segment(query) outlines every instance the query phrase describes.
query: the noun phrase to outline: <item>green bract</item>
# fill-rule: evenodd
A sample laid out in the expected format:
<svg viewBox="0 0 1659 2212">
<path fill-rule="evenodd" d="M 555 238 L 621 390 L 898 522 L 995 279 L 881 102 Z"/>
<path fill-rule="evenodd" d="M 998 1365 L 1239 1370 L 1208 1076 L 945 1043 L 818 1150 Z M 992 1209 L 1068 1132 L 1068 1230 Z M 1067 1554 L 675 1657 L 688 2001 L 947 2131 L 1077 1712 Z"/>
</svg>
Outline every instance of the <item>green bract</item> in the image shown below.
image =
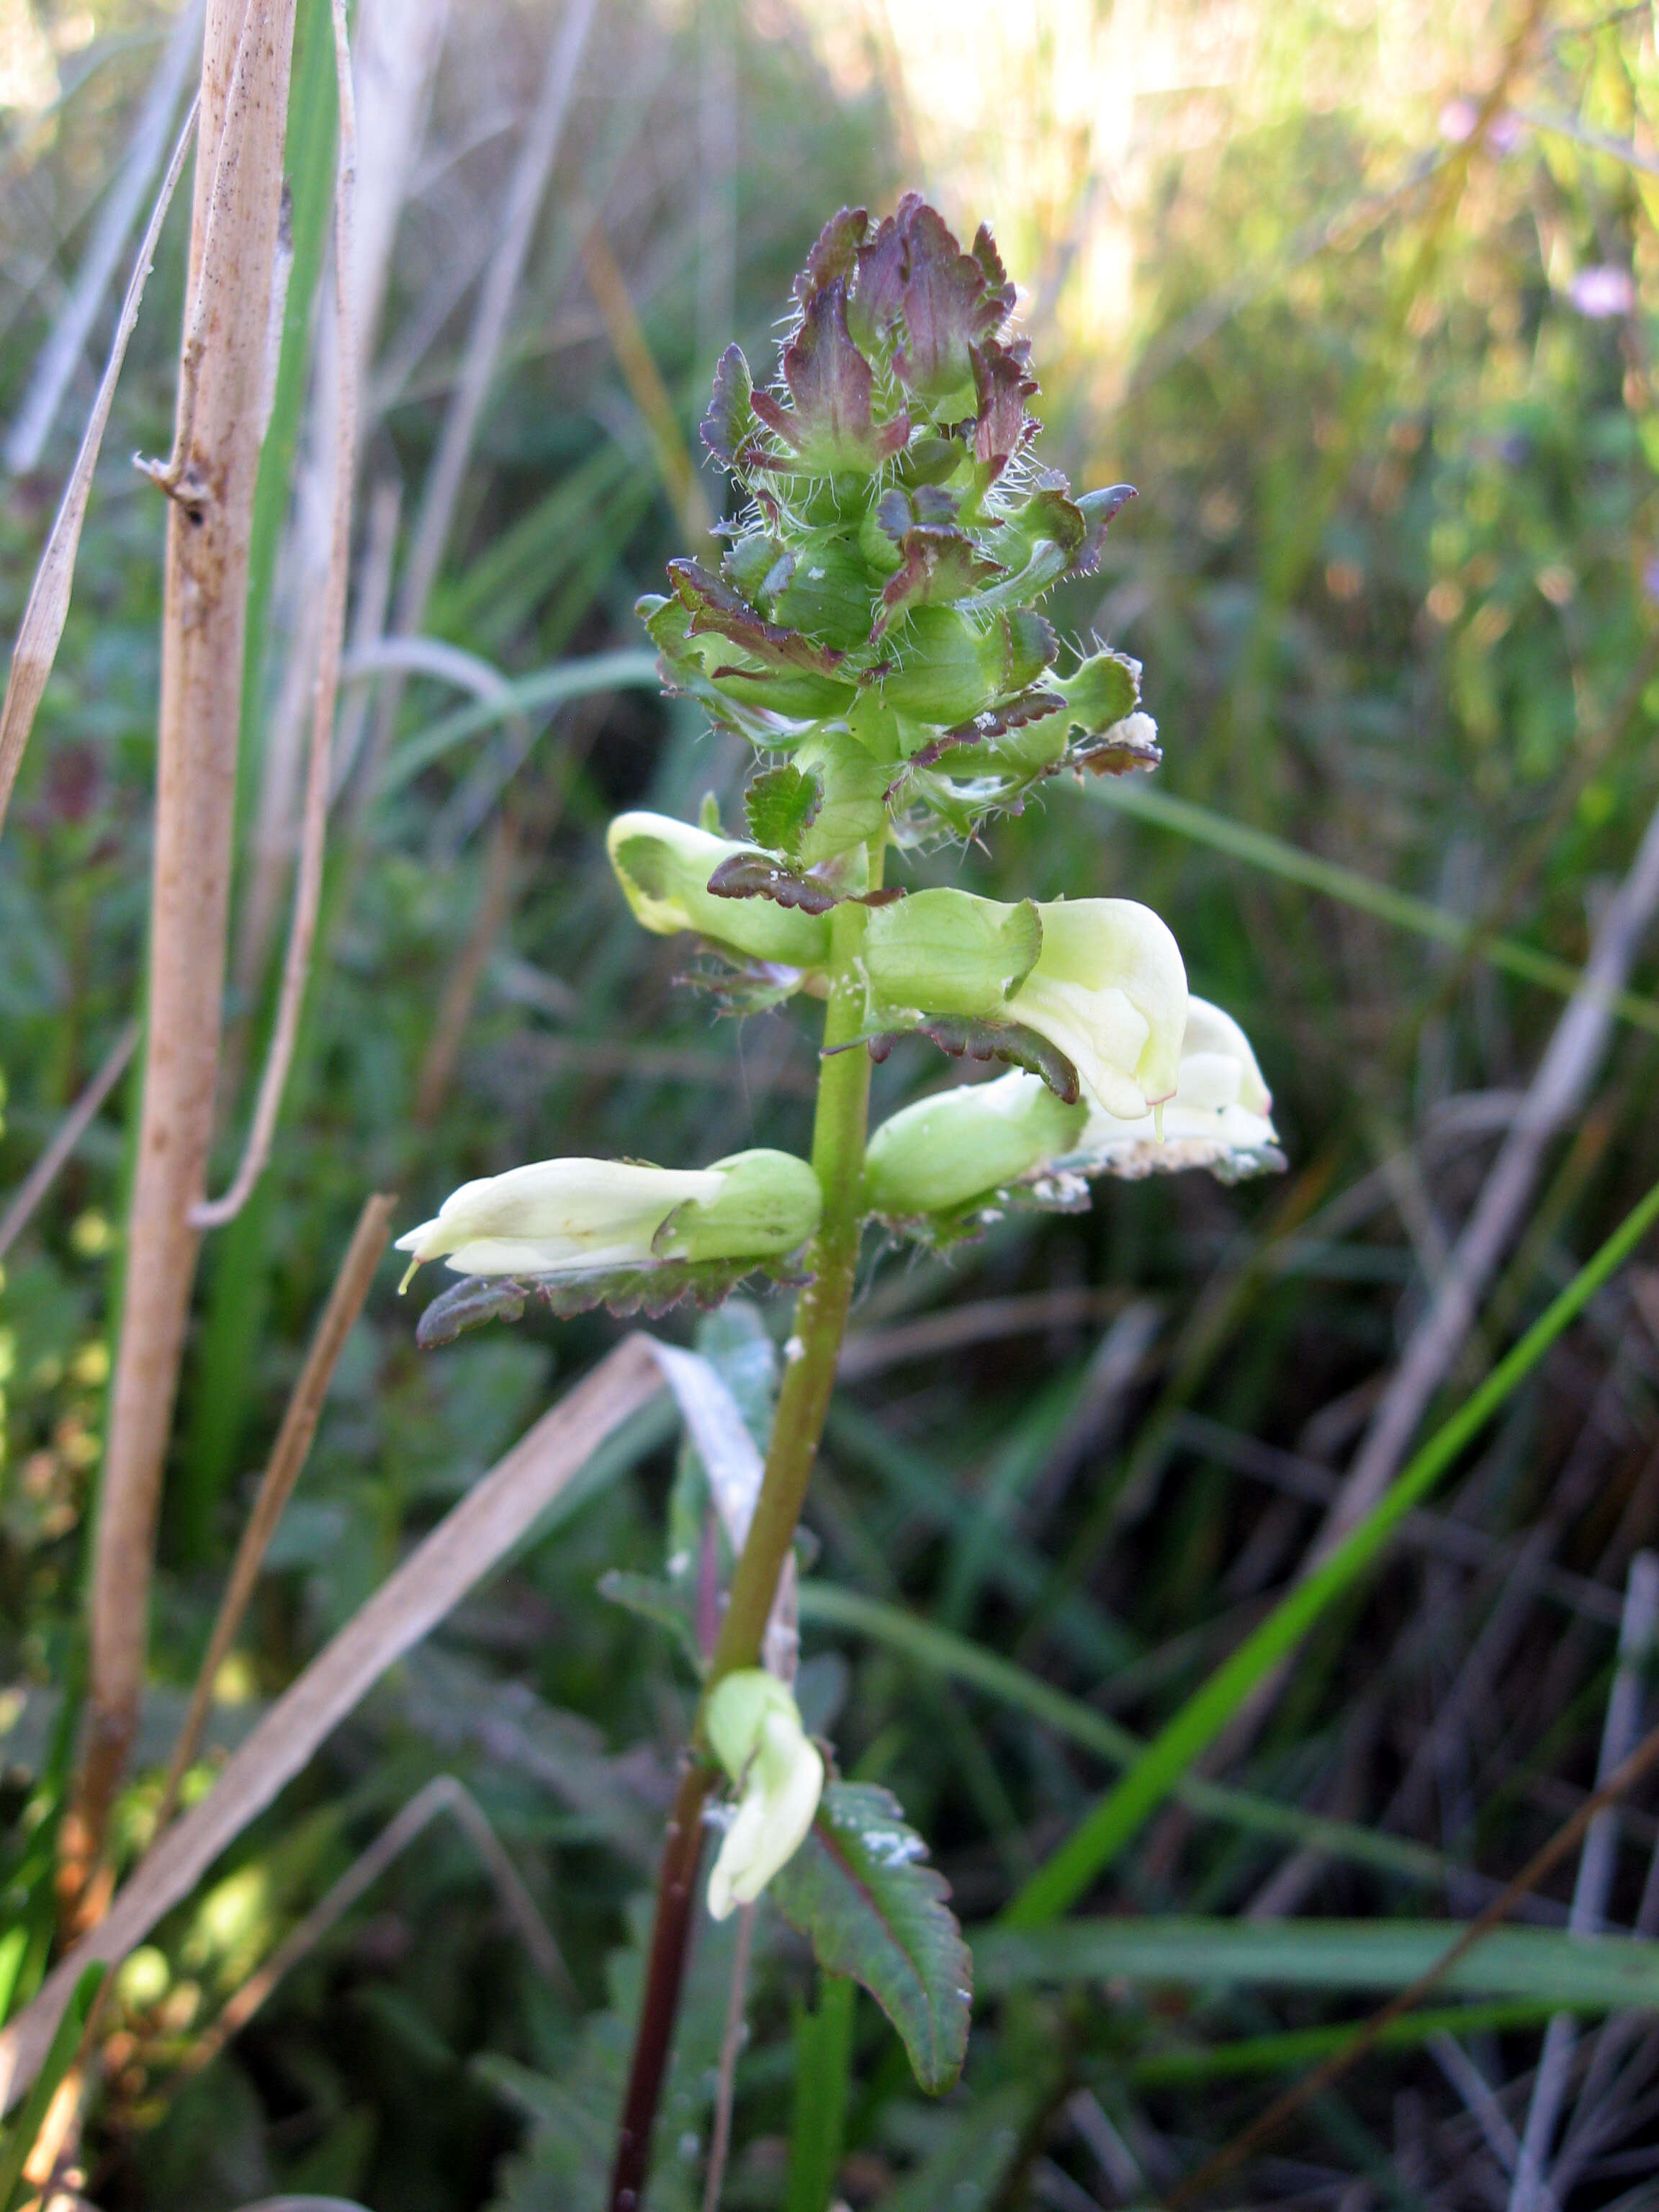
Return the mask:
<svg viewBox="0 0 1659 2212">
<path fill-rule="evenodd" d="M 1035 781 L 1068 765 L 1118 771 L 1157 762 L 1156 732 L 1138 709 L 1138 665 L 1103 652 L 1062 675 L 1057 640 L 1037 604 L 1060 579 L 1093 569 L 1111 517 L 1133 492 L 1125 485 L 1074 496 L 1065 477 L 1032 463 L 1029 344 L 1006 330 L 1014 293 L 987 228 L 966 253 L 934 210 L 913 193 L 878 224 L 862 210 L 843 210 L 827 224 L 795 285 L 797 321 L 782 350 L 779 388 L 759 388 L 736 345 L 721 359 L 702 438 L 736 484 L 742 507 L 718 571 L 690 560 L 671 564 L 672 593 L 640 602 L 669 683 L 700 699 L 717 724 L 747 736 L 762 753 L 786 753 L 819 784 L 823 811 L 799 846 L 770 848 L 807 869 L 832 862 L 890 825 L 901 840 L 969 833 L 990 813 L 1018 809 Z"/>
</svg>

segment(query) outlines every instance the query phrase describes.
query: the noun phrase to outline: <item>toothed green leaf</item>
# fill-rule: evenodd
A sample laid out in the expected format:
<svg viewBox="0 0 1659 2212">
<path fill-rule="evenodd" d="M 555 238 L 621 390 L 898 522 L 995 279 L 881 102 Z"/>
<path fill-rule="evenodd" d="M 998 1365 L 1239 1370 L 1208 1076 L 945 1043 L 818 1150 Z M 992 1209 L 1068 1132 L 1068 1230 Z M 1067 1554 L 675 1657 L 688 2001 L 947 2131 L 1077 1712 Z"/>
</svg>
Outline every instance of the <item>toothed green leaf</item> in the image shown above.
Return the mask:
<svg viewBox="0 0 1659 2212">
<path fill-rule="evenodd" d="M 744 794 L 744 807 L 750 836 L 757 845 L 769 851 L 781 853 L 792 859 L 798 857 L 802 836 L 817 817 L 823 793 L 817 777 L 792 764 L 765 770 L 752 781 Z"/>
<path fill-rule="evenodd" d="M 953 2087 L 964 2061 L 971 2007 L 971 1958 L 946 1901 L 950 1893 L 943 1876 L 926 1863 L 927 1846 L 905 1821 L 896 1798 L 879 1786 L 836 1782 L 827 1787 L 808 1838 L 770 1886 L 784 1917 L 809 1937 L 822 1970 L 856 1978 L 878 2002 L 902 2039 L 919 2085 L 933 2094 Z"/>
</svg>

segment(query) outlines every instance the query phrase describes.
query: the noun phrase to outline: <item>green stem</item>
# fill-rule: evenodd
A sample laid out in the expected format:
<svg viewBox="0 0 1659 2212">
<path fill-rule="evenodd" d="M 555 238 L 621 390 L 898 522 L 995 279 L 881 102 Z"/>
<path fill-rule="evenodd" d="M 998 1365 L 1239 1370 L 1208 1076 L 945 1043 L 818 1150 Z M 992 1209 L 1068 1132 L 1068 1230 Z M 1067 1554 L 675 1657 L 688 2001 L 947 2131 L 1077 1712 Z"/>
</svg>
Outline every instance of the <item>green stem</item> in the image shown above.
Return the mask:
<svg viewBox="0 0 1659 2212">
<path fill-rule="evenodd" d="M 868 909 L 847 900 L 831 915 L 831 972 L 811 1160 L 823 1191 L 823 1212 L 809 1260 L 811 1278 L 799 1298 L 761 1493 L 734 1577 L 708 1677 L 710 1689 L 727 1673 L 757 1664 L 782 1566 L 793 1543 L 828 1410 L 853 1291 L 863 1220 L 862 1188 L 870 1074 L 869 1056 L 860 1049 L 841 1049 L 857 1038 L 864 1024 L 864 988 L 857 969 Z M 879 885 L 881 854 L 878 848 L 872 854 L 871 887 Z"/>
<path fill-rule="evenodd" d="M 759 1499 L 738 1565 L 693 1734 L 691 1762 L 682 1778 L 659 1877 L 656 1919 L 609 2199 L 611 2212 L 640 2212 L 648 2165 L 651 2137 L 668 2058 L 691 1923 L 690 1900 L 701 1850 L 702 1804 L 716 1777 L 705 1749 L 702 1720 L 708 1693 L 724 1674 L 757 1664 L 781 1571 L 793 1544 L 833 1389 L 854 1285 L 864 1216 L 862 1192 L 870 1080 L 869 1055 L 855 1045 L 864 1021 L 865 993 L 859 966 L 868 909 L 848 899 L 832 909 L 830 983 L 811 1158 L 824 1194 L 819 1228 L 808 1255 L 810 1279 L 799 1295 Z M 878 842 L 869 851 L 869 888 L 880 885 L 884 848 Z"/>
</svg>

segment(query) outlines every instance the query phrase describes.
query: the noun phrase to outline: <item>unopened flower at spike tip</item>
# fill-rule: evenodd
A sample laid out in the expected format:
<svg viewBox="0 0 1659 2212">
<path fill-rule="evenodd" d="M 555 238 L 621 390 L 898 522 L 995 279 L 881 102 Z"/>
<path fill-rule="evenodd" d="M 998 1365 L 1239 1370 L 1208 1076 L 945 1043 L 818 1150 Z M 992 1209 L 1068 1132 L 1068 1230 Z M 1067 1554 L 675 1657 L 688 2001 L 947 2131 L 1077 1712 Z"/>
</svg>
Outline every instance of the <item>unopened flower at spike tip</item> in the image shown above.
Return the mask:
<svg viewBox="0 0 1659 2212">
<path fill-rule="evenodd" d="M 921 892 L 872 916 L 863 954 L 867 978 L 879 1006 L 1019 1024 L 1037 1033 L 1073 1064 L 1087 1103 L 1108 1114 L 1130 1118 L 1146 1113 L 1174 1093 L 1188 1002 L 1184 968 L 1172 933 L 1152 910 L 1126 899 L 1088 899 L 1008 906 L 953 890 Z"/>
<path fill-rule="evenodd" d="M 633 1163 L 570 1158 L 533 1164 L 460 1186 L 444 1203 L 436 1217 L 398 1239 L 398 1249 L 412 1254 L 411 1267 L 442 1257 L 455 1272 L 467 1275 L 579 1275 L 682 1261 L 772 1258 L 794 1249 L 815 1233 L 822 1204 L 821 1188 L 809 1164 L 786 1153 L 759 1149 L 735 1155 L 700 1170 L 672 1170 Z"/>
<path fill-rule="evenodd" d="M 797 1850 L 811 1826 L 824 1783 L 824 1759 L 806 1735 L 794 1698 L 783 1681 L 759 1668 L 748 1668 L 726 1675 L 710 1695 L 705 1720 L 709 1742 L 739 1794 L 711 1875 L 707 1895 L 712 1917 L 724 1920 L 738 1904 L 750 1904 Z"/>
<path fill-rule="evenodd" d="M 1078 491 L 1030 453 L 1040 426 L 1026 404 L 1039 391 L 1028 343 L 1008 327 L 1017 294 L 986 227 L 966 246 L 917 193 L 884 219 L 850 207 L 830 217 L 797 279 L 775 382 L 757 376 L 736 344 L 720 358 L 701 438 L 732 481 L 737 515 L 720 562 L 672 562 L 666 592 L 638 603 L 668 683 L 767 755 L 787 751 L 823 784 L 824 805 L 805 848 L 784 857 L 811 866 L 858 848 L 889 818 L 901 841 L 970 835 L 991 815 L 1018 810 L 1042 780 L 1069 766 L 1116 775 L 1156 763 L 1149 732 L 1107 742 L 1133 714 L 1139 697 L 1137 665 L 1103 648 L 1062 676 L 1060 641 L 1041 604 L 1060 580 L 1095 571 L 1113 518 L 1133 495 L 1128 485 Z M 854 808 L 835 799 L 863 776 L 872 785 Z"/>
</svg>

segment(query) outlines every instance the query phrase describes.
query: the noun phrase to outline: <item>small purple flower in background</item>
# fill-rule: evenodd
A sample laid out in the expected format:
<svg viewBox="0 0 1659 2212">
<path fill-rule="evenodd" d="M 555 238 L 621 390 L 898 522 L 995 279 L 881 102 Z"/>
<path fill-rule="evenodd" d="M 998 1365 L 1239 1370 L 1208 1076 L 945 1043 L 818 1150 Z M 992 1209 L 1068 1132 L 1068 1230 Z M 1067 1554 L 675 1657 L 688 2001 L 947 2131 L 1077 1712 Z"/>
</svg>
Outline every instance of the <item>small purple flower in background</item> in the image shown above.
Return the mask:
<svg viewBox="0 0 1659 2212">
<path fill-rule="evenodd" d="M 1480 119 L 1480 106 L 1474 100 L 1461 95 L 1444 104 L 1437 120 L 1441 138 L 1453 144 L 1465 144 L 1474 135 Z M 1507 112 L 1495 116 L 1486 129 L 1486 142 L 1490 150 L 1501 156 L 1515 152 L 1525 135 L 1525 126 L 1521 118 Z"/>
<path fill-rule="evenodd" d="M 1573 307 L 1587 319 L 1601 319 L 1629 313 L 1635 305 L 1635 287 L 1630 271 L 1609 265 L 1597 265 L 1581 270 L 1567 286 L 1567 297 Z"/>
<path fill-rule="evenodd" d="M 1653 556 L 1644 563 L 1642 572 L 1642 580 L 1644 590 L 1649 598 L 1656 603 L 1659 603 L 1659 555 Z"/>
</svg>

